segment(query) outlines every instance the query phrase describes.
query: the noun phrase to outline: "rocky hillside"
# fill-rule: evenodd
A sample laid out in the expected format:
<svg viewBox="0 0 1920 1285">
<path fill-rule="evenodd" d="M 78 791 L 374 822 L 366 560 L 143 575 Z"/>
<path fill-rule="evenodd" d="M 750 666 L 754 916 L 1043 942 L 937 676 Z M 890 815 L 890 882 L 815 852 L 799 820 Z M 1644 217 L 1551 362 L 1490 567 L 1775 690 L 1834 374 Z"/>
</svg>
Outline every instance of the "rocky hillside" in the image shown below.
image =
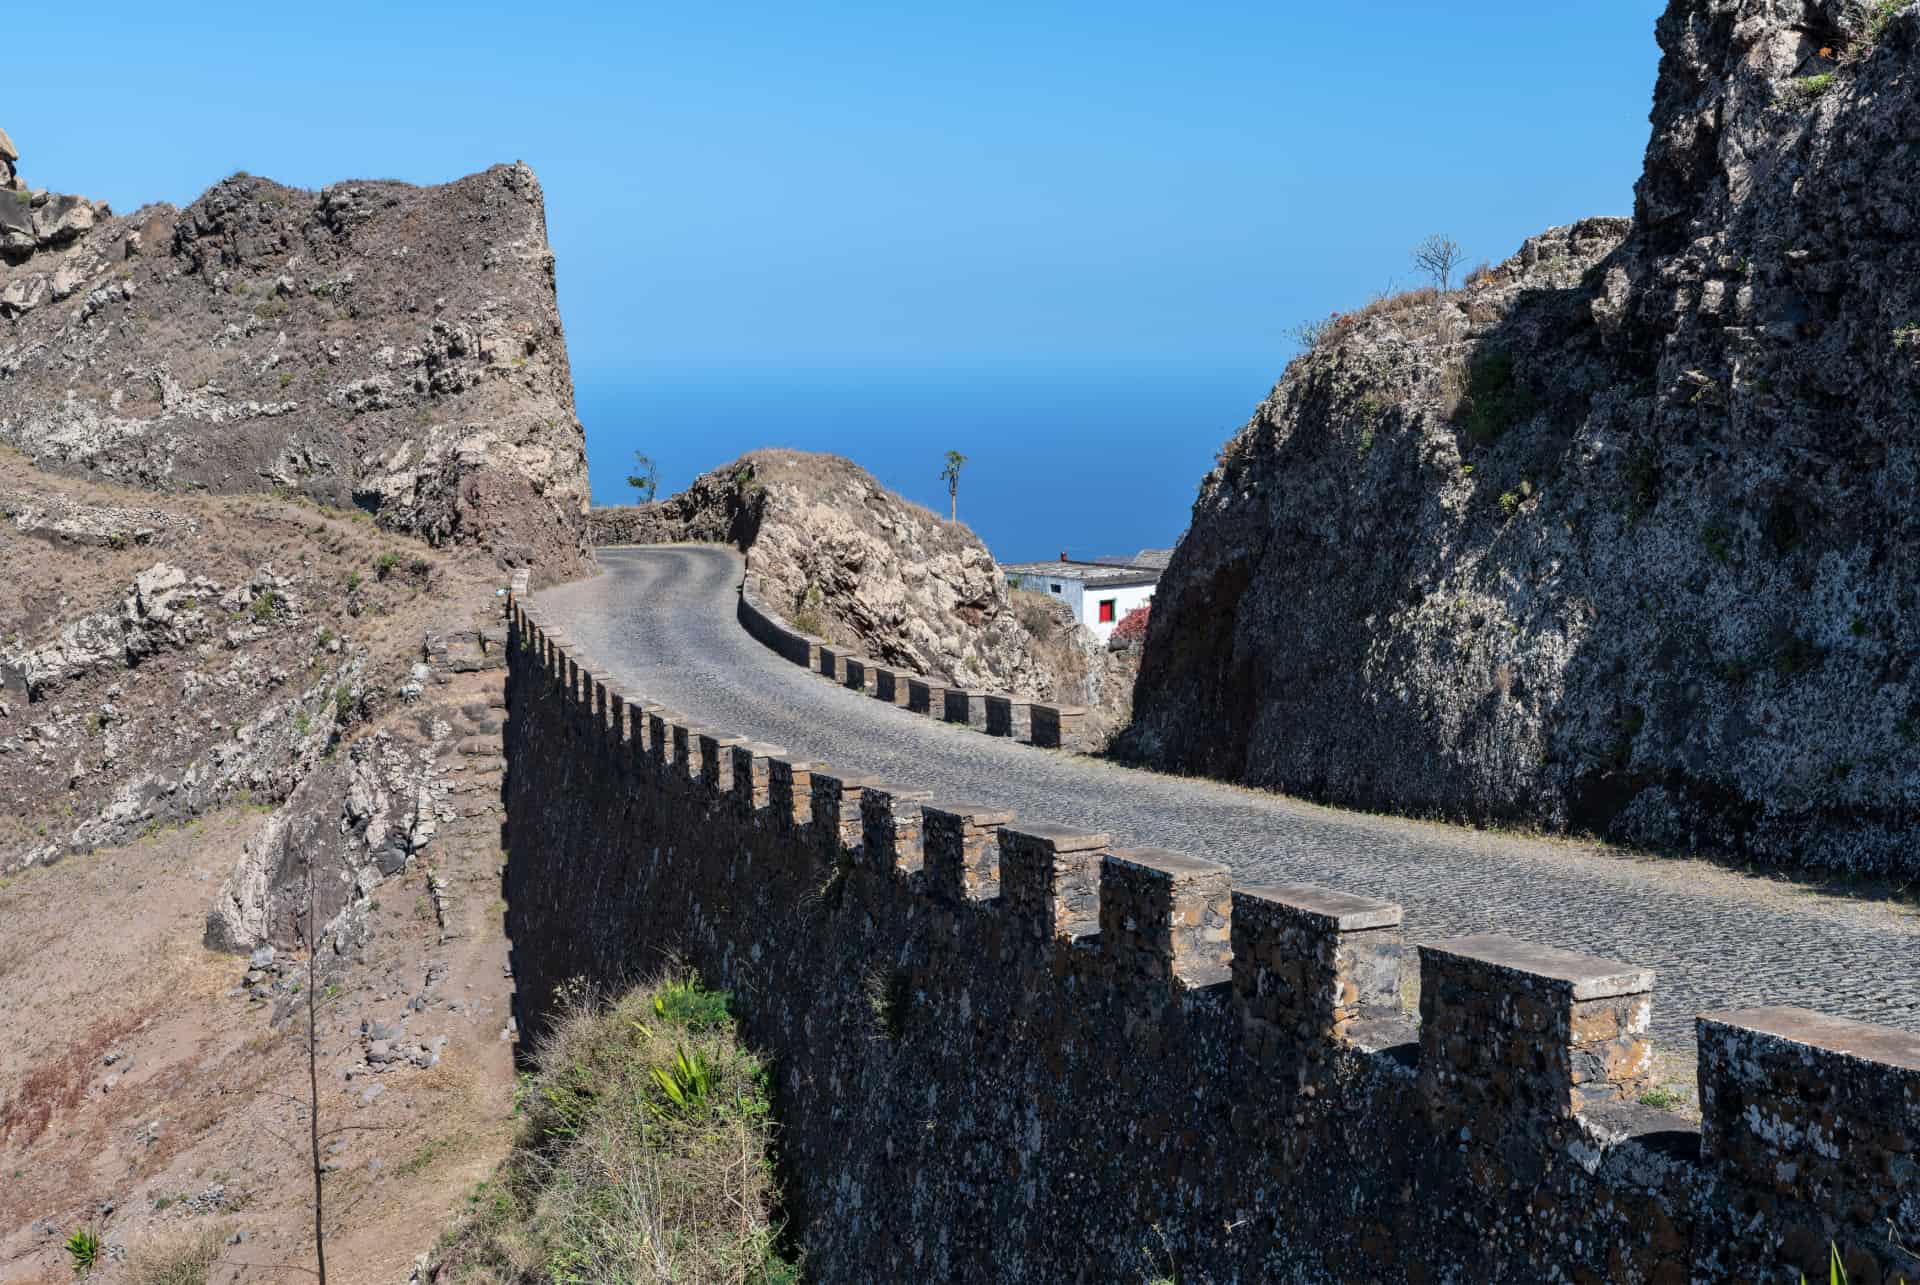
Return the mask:
<svg viewBox="0 0 1920 1285">
<path fill-rule="evenodd" d="M 355 180 L 310 193 L 241 173 L 217 184 L 186 210 L 155 204 L 121 217 L 100 203 L 27 188 L 12 141 L 0 136 L 0 435 L 42 468 L 168 491 L 285 492 L 372 513 L 382 526 L 436 543 L 479 543 L 506 565 L 532 565 L 561 576 L 583 568 L 586 474 L 538 182 L 526 165 L 503 165 L 438 188 Z"/>
<path fill-rule="evenodd" d="M 356 1119 L 323 1166 L 355 1186 L 330 1233 L 329 1259 L 344 1278 L 395 1280 L 505 1143 L 513 1027 L 499 910 L 503 588 L 513 567 L 556 578 L 586 570 L 585 472 L 538 185 L 525 166 L 500 167 L 440 188 L 353 182 L 310 194 L 239 174 L 182 212 L 156 205 L 122 218 L 98 203 L 28 189 L 12 141 L 0 132 L 0 1012 L 0 1170 L 20 1179 L 0 1199 L 0 1277 L 66 1275 L 64 1236 L 87 1225 L 106 1241 L 111 1279 L 155 1279 L 182 1237 L 212 1240 L 235 1279 L 272 1279 L 307 1255 L 313 1170 L 273 1124 L 308 1086 L 300 999 L 321 981 L 322 1122 Z"/>
<path fill-rule="evenodd" d="M 951 681 L 1039 698 L 1085 702 L 1105 691 L 1106 654 L 1087 631 L 1036 612 L 1028 623 L 1014 610 L 1005 576 L 985 546 L 971 531 L 889 491 L 858 466 L 840 456 L 762 449 L 699 477 L 686 491 L 653 505 L 594 510 L 595 543 L 645 543 L 689 540 L 731 544 L 745 551 L 754 587 L 798 626 L 883 660 Z"/>
<path fill-rule="evenodd" d="M 1627 842 L 1709 849 L 1858 871 L 1920 872 L 1920 512 L 1920 165 L 1920 6 L 1889 0 L 1750 5 L 1729 0 L 1674 0 L 1657 28 L 1663 55 L 1634 217 L 1554 229 L 1457 291 L 1389 299 L 1329 322 L 1207 474 L 1188 535 L 1159 589 L 1126 750 L 1147 760 L 1359 806 L 1595 831 Z"/>
<path fill-rule="evenodd" d="M 376 1199 L 347 1201 L 327 1254 L 344 1279 L 396 1280 L 505 1143 L 512 1029 L 498 898 L 501 859 L 501 573 L 491 552 L 384 532 L 360 509 L 330 510 L 298 497 L 171 495 L 45 474 L 0 446 L 0 1016 L 0 1170 L 17 1179 L 0 1196 L 0 1279 L 69 1277 L 63 1238 L 86 1225 L 128 1258 L 98 1279 L 149 1279 L 154 1258 L 218 1221 L 235 1279 L 281 1279 L 275 1264 L 307 1262 L 313 1173 L 278 1122 L 308 1088 L 304 1027 L 306 913 L 309 872 L 320 951 L 323 1127 L 356 1123 L 326 1154 L 333 1180 L 377 1183 Z"/>
</svg>

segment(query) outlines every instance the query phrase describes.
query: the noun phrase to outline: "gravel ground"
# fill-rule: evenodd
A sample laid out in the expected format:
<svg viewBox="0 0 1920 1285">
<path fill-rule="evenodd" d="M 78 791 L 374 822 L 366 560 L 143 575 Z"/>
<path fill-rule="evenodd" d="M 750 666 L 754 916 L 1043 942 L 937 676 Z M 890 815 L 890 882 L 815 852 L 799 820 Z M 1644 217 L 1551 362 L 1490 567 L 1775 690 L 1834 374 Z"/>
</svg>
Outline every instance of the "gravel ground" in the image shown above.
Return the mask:
<svg viewBox="0 0 1920 1285">
<path fill-rule="evenodd" d="M 1304 880 L 1402 903 L 1409 941 L 1491 930 L 1656 968 L 1654 1028 L 1669 1067 L 1691 1060 L 1693 1014 L 1716 1007 L 1790 1004 L 1920 1030 L 1920 917 L 1912 903 L 1741 872 L 1701 860 L 1654 857 L 1572 841 L 1510 835 L 1336 810 L 1228 785 L 1166 776 L 998 740 L 901 711 L 807 673 L 754 642 L 734 618 L 742 559 L 725 547 L 675 546 L 600 551 L 605 574 L 540 593 L 537 600 L 615 683 L 718 728 L 775 744 L 806 760 L 935 792 L 935 797 L 1013 806 L 1021 818 L 1107 832 L 1117 844 L 1170 848 L 1225 862 L 1243 885 Z"/>
</svg>

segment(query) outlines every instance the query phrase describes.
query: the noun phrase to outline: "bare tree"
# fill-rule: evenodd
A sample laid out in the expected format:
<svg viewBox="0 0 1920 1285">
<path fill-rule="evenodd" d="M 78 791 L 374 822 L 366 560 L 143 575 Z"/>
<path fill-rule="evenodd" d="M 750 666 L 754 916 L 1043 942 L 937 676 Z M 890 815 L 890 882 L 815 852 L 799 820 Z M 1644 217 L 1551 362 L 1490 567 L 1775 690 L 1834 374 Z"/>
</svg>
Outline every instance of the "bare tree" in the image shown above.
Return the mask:
<svg viewBox="0 0 1920 1285">
<path fill-rule="evenodd" d="M 1435 282 L 1436 287 L 1443 293 L 1452 289 L 1452 277 L 1465 256 L 1460 244 L 1451 237 L 1443 234 L 1433 234 L 1411 249 L 1411 257 L 1416 267 Z"/>
<path fill-rule="evenodd" d="M 317 1013 L 319 1001 L 317 992 L 319 945 L 315 932 L 315 894 L 313 860 L 310 853 L 306 861 L 305 880 L 305 935 L 308 953 L 306 987 L 306 1049 L 309 1078 L 309 1145 L 314 1187 L 313 1205 L 315 1250 L 318 1282 L 325 1285 L 327 1276 L 324 1247 L 324 1194 L 319 1111 Z"/>
<path fill-rule="evenodd" d="M 946 454 L 944 466 L 939 477 L 948 483 L 950 499 L 950 520 L 957 521 L 957 493 L 961 469 L 967 461 L 967 457 L 957 451 L 949 450 Z"/>
</svg>

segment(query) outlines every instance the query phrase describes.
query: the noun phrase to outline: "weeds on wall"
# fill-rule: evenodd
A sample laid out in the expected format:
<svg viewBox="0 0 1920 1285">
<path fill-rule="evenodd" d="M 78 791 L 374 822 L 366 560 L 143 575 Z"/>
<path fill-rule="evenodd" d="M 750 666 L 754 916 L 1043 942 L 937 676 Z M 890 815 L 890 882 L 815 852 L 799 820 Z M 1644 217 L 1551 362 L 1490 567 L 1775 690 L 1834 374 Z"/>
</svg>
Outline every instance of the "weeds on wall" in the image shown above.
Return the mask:
<svg viewBox="0 0 1920 1285">
<path fill-rule="evenodd" d="M 1837 1246 L 1830 1246 L 1829 1267 L 1827 1278 L 1828 1285 L 1849 1285 L 1848 1275 L 1841 1261 Z M 1809 1285 L 1808 1278 L 1802 1273 L 1800 1285 Z M 1896 1285 L 1907 1285 L 1904 1277 Z"/>
</svg>

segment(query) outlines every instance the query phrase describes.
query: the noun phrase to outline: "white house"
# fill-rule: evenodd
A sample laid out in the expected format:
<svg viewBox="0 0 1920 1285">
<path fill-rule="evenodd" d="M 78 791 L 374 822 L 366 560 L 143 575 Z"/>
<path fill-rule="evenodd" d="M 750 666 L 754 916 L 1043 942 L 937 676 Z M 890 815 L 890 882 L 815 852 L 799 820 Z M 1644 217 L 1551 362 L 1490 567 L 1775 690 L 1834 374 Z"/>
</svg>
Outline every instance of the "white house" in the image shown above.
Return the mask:
<svg viewBox="0 0 1920 1285">
<path fill-rule="evenodd" d="M 1076 618 L 1104 642 L 1109 639 L 1116 625 L 1131 611 L 1151 602 L 1158 579 L 1171 556 L 1171 550 L 1145 550 L 1131 558 L 1067 559 L 1064 554 L 1057 560 L 1004 565 L 1009 585 L 1058 598 L 1071 606 Z"/>
</svg>

